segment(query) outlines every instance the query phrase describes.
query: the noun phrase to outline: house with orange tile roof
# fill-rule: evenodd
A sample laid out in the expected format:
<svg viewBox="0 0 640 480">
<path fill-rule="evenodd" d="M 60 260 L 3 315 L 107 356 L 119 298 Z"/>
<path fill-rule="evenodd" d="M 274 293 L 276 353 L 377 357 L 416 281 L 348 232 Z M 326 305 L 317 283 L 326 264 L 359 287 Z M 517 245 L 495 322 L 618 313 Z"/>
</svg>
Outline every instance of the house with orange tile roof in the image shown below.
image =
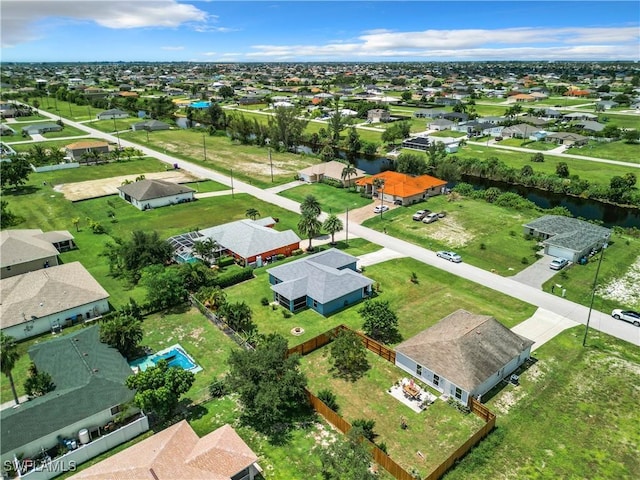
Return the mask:
<svg viewBox="0 0 640 480">
<path fill-rule="evenodd" d="M 194 431 L 185 419 L 178 423 L 70 477 L 75 480 L 128 480 L 132 479 L 169 480 L 185 479 L 194 480 L 206 479 L 211 480 L 252 480 L 261 470 L 257 463 L 258 457 L 246 444 L 230 425 L 225 425 L 201 438 Z"/>
<path fill-rule="evenodd" d="M 378 174 L 360 179 L 355 182 L 359 190 L 365 193 L 380 197 L 382 195 L 382 200 L 394 203 L 400 203 L 403 205 L 410 205 L 435 195 L 441 194 L 447 183 L 446 181 L 427 175 L 413 176 L 392 171 L 385 171 Z M 379 182 L 383 182 L 382 187 L 375 186 Z"/>
<path fill-rule="evenodd" d="M 109 145 L 106 141 L 90 140 L 82 140 L 65 146 L 66 154 L 68 156 L 74 160 L 81 160 L 84 154 L 90 154 L 91 152 L 95 152 L 99 154 L 105 154 L 109 153 Z"/>
</svg>

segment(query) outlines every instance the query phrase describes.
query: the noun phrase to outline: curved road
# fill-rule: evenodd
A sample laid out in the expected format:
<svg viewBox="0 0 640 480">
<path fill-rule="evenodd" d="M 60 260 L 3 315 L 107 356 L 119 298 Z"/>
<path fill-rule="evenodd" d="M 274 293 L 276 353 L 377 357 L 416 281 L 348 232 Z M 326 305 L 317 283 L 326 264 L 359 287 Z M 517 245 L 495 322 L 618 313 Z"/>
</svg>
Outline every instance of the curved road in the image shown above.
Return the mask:
<svg viewBox="0 0 640 480">
<path fill-rule="evenodd" d="M 349 232 L 374 243 L 390 249 L 415 260 L 435 267 L 536 306 L 578 323 L 587 324 L 588 308 L 513 280 L 464 263 L 454 264 L 440 258 L 432 251 L 405 241 L 365 227 L 359 224 L 349 223 Z M 630 324 L 612 319 L 609 314 L 593 310 L 590 319 L 590 327 L 636 345 L 640 347 L 640 329 Z M 199 177 L 210 179 L 231 187 L 231 178 L 208 169 L 120 138 L 120 145 L 133 147 L 170 165 L 177 163 L 184 169 Z M 294 201 L 234 179 L 233 186 L 235 191 L 246 193 L 267 202 L 295 212 L 299 212 L 299 204 Z M 117 142 L 116 137 L 76 122 L 65 120 L 67 124 L 110 142 Z M 42 110 L 40 113 L 55 120 L 58 117 Z"/>
</svg>

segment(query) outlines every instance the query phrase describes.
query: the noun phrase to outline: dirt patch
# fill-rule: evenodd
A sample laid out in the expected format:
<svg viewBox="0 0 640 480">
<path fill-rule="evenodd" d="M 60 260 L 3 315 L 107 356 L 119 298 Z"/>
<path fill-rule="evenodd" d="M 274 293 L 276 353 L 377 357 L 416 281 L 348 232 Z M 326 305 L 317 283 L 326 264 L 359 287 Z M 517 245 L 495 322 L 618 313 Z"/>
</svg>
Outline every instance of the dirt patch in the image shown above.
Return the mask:
<svg viewBox="0 0 640 480">
<path fill-rule="evenodd" d="M 640 308 L 640 258 L 639 256 L 622 277 L 614 279 L 598 289 L 597 294 L 602 297 L 607 299 L 614 300 L 622 304 L 631 308 Z"/>
<path fill-rule="evenodd" d="M 320 423 L 315 423 L 316 430 L 312 434 L 316 444 L 323 447 L 326 447 L 335 442 L 336 438 L 336 433 L 328 430 Z"/>
<path fill-rule="evenodd" d="M 525 390 L 517 387 L 513 387 L 513 388 L 503 393 L 498 401 L 496 401 L 494 405 L 494 409 L 498 412 L 502 414 L 507 414 L 512 407 L 517 404 L 517 402 L 523 398 L 526 394 Z"/>
<path fill-rule="evenodd" d="M 473 240 L 475 236 L 461 225 L 453 216 L 448 216 L 440 219 L 436 222 L 428 225 L 427 235 L 435 240 L 439 241 L 448 245 L 453 248 L 466 246 L 469 242 Z"/>
<path fill-rule="evenodd" d="M 55 185 L 53 190 L 63 193 L 64 197 L 73 202 L 83 200 L 118 194 L 117 187 L 121 186 L 125 180 L 133 181 L 142 174 L 133 174 L 131 175 L 119 176 L 102 179 Z M 143 174 L 146 179 L 159 179 L 176 183 L 183 183 L 195 181 L 197 179 L 186 172 L 179 170 L 170 170 L 165 172 L 153 172 Z"/>
<path fill-rule="evenodd" d="M 353 210 L 349 210 L 349 221 L 354 222 L 360 224 L 366 220 L 380 214 L 375 213 L 374 210 L 375 206 L 380 205 L 380 199 L 373 199 L 371 204 Z M 391 202 L 386 202 L 385 200 L 384 205 L 388 206 L 390 210 L 398 207 L 398 205 L 395 205 Z"/>
<path fill-rule="evenodd" d="M 189 335 L 191 338 L 197 341 L 201 339 L 202 334 L 204 334 L 204 329 L 203 327 L 199 327 L 199 328 L 194 329 Z"/>
</svg>

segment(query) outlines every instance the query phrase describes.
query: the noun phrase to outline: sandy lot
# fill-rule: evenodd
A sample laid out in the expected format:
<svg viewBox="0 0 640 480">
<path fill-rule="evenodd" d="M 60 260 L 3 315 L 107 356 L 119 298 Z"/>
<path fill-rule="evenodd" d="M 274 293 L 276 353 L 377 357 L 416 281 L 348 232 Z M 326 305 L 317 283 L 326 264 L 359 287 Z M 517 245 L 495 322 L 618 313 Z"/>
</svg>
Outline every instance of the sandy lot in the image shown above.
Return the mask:
<svg viewBox="0 0 640 480">
<path fill-rule="evenodd" d="M 103 179 L 65 184 L 55 185 L 54 190 L 61 192 L 69 201 L 77 201 L 100 197 L 117 194 L 117 188 L 126 180 L 134 181 L 140 174 L 133 174 L 122 176 L 112 177 Z M 145 179 L 159 179 L 179 183 L 184 183 L 194 181 L 194 177 L 180 170 L 172 170 L 164 172 L 160 172 L 144 173 Z"/>
<path fill-rule="evenodd" d="M 360 224 L 367 219 L 372 218 L 379 214 L 374 213 L 374 207 L 380 205 L 380 199 L 374 199 L 371 204 L 366 206 L 355 209 L 349 211 L 349 221 L 354 222 Z M 385 201 L 384 204 L 390 208 L 390 210 L 398 207 L 397 205 L 393 205 L 393 203 Z"/>
</svg>

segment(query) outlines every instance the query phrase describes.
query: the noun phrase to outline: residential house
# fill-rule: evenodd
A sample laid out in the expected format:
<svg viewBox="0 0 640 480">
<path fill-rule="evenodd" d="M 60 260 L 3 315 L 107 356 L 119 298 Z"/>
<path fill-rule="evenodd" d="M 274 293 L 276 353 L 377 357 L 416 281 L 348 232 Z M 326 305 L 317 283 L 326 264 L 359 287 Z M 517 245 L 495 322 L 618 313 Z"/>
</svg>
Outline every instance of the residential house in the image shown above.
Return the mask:
<svg viewBox="0 0 640 480">
<path fill-rule="evenodd" d="M 207 238 L 214 240 L 219 247 L 220 253 L 226 253 L 233 256 L 236 260 L 245 265 L 253 264 L 260 266 L 278 255 L 290 256 L 294 250 L 299 249 L 300 238 L 293 230 L 279 231 L 273 228 L 276 222 L 271 216 L 256 220 L 245 219 L 199 230 L 185 235 L 191 238 L 191 245 L 184 244 L 185 236 L 172 237 L 169 241 L 177 248 L 175 253 L 182 256 L 184 262 L 193 256 L 184 254 L 190 252 L 195 241 L 203 241 Z M 179 251 L 183 246 L 186 251 Z"/>
<path fill-rule="evenodd" d="M 541 129 L 528 124 L 523 123 L 503 128 L 502 132 L 502 136 L 506 138 L 513 138 L 528 139 L 535 134 L 541 130 Z"/>
<path fill-rule="evenodd" d="M 414 112 L 414 117 L 419 118 L 438 118 L 442 117 L 442 115 L 446 113 L 444 110 L 434 109 L 426 109 L 424 110 L 419 110 Z"/>
<path fill-rule="evenodd" d="M 130 447 L 70 477 L 74 480 L 120 480 L 141 479 L 149 477 L 155 480 L 174 480 L 179 479 L 200 480 L 253 480 L 262 470 L 257 462 L 258 458 L 231 426 L 227 424 L 200 438 L 185 419 Z"/>
<path fill-rule="evenodd" d="M 442 113 L 442 118 L 450 120 L 456 122 L 466 121 L 469 119 L 469 115 L 465 113 L 459 112 L 447 112 L 443 114 Z"/>
<path fill-rule="evenodd" d="M 358 180 L 355 184 L 366 194 L 382 196 L 384 201 L 393 202 L 399 202 L 403 205 L 411 205 L 432 196 L 440 194 L 446 186 L 447 182 L 428 175 L 412 176 L 406 174 L 390 171 L 385 171 L 378 174 Z M 376 181 L 382 181 L 383 185 L 380 189 L 375 186 Z"/>
<path fill-rule="evenodd" d="M 602 100 L 604 101 L 600 101 L 596 102 L 596 110 L 609 110 L 612 108 L 619 106 L 619 103 L 611 100 Z"/>
<path fill-rule="evenodd" d="M 296 312 L 305 308 L 310 308 L 325 316 L 335 312 L 370 296 L 373 281 L 362 275 L 356 271 L 357 258 L 333 248 L 283 265 L 277 266 L 267 270 L 275 301 L 292 312 Z"/>
<path fill-rule="evenodd" d="M 58 265 L 58 253 L 75 248 L 74 237 L 67 231 L 53 231 L 44 233 L 39 229 L 4 230 L 0 232 L 0 278 L 6 278 L 28 272 Z"/>
<path fill-rule="evenodd" d="M 479 398 L 512 373 L 528 359 L 533 342 L 514 333 L 491 316 L 474 314 L 464 310 L 457 310 L 441 320 L 436 324 L 399 344 L 396 348 L 396 365 L 422 382 L 465 405 L 469 403 L 469 397 Z"/>
<path fill-rule="evenodd" d="M 450 130 L 456 125 L 453 121 L 441 118 L 433 120 L 426 125 L 429 130 L 441 131 L 446 130 Z"/>
<path fill-rule="evenodd" d="M 195 200 L 194 194 L 195 190 L 187 186 L 163 180 L 153 179 L 145 179 L 118 187 L 119 196 L 140 210 L 144 210 L 187 202 Z"/>
<path fill-rule="evenodd" d="M 15 130 L 9 126 L 3 123 L 1 124 L 0 125 L 0 136 L 11 136 L 16 134 Z"/>
<path fill-rule="evenodd" d="M 367 118 L 368 122 L 372 123 L 376 123 L 389 122 L 391 119 L 390 112 L 385 109 L 372 109 L 367 112 Z"/>
<path fill-rule="evenodd" d="M 94 152 L 99 155 L 109 153 L 109 146 L 108 142 L 95 140 L 81 140 L 65 146 L 66 155 L 72 159 L 77 161 L 82 160 L 88 155 Z"/>
<path fill-rule="evenodd" d="M 604 131 L 605 125 L 596 121 L 586 120 L 574 123 L 573 126 L 580 128 L 586 131 L 594 133 Z"/>
<path fill-rule="evenodd" d="M 124 357 L 115 349 L 100 342 L 99 326 L 95 325 L 51 340 L 33 345 L 29 350 L 29 356 L 39 372 L 45 372 L 49 374 L 55 387 L 53 391 L 22 403 L 18 407 L 5 409 L 0 412 L 2 440 L 0 445 L 1 459 L 4 466 L 19 456 L 23 459 L 33 459 L 52 452 L 51 457 L 60 449 L 66 453 L 64 457 L 56 458 L 44 472 L 32 478 L 47 479 L 60 474 L 62 468 L 81 463 L 148 430 L 148 420 L 144 415 L 136 414 L 127 425 L 117 428 L 114 421 L 124 405 L 132 400 L 135 392 L 125 387 L 125 381 L 133 373 Z M 130 407 L 127 413 L 134 414 L 138 410 Z"/>
<path fill-rule="evenodd" d="M 434 100 L 435 105 L 453 106 L 457 105 L 462 103 L 460 99 L 448 97 L 436 97 Z"/>
<path fill-rule="evenodd" d="M 402 148 L 406 148 L 410 149 L 427 151 L 431 143 L 427 136 L 420 136 L 418 137 L 409 138 L 402 141 Z"/>
<path fill-rule="evenodd" d="M 598 116 L 590 113 L 584 112 L 572 112 L 563 115 L 562 118 L 567 121 L 584 120 L 588 120 L 597 121 Z"/>
<path fill-rule="evenodd" d="M 567 132 L 553 132 L 547 134 L 545 138 L 546 141 L 556 143 L 560 145 L 574 146 L 585 145 L 589 141 L 588 137 L 579 134 Z"/>
<path fill-rule="evenodd" d="M 97 114 L 97 120 L 106 120 L 117 119 L 128 118 L 129 114 L 123 110 L 117 109 L 111 109 L 104 111 Z"/>
<path fill-rule="evenodd" d="M 597 251 L 605 245 L 611 234 L 610 229 L 581 220 L 575 218 L 555 215 L 545 215 L 528 223 L 523 226 L 525 235 L 531 235 L 542 240 L 545 254 L 566 259 L 574 263 L 587 256 L 593 251 Z"/>
<path fill-rule="evenodd" d="M 343 177 L 343 172 L 347 164 L 336 161 L 330 161 L 310 166 L 298 172 L 299 178 L 303 181 L 310 183 L 316 183 L 321 182 L 325 179 L 333 180 L 341 183 L 344 187 L 353 185 L 356 180 L 363 178 L 366 174 L 364 171 L 356 168 L 354 173 L 348 177 Z"/>
<path fill-rule="evenodd" d="M 2 332 L 19 340 L 32 337 L 46 332 L 57 331 L 62 328 L 87 320 L 96 318 L 109 311 L 108 294 L 104 289 L 79 262 L 72 262 L 1 279 L 0 284 L 3 299 L 0 308 L 1 315 L 0 322 Z"/>
<path fill-rule="evenodd" d="M 152 131 L 157 131 L 168 130 L 171 128 L 169 124 L 156 120 L 146 120 L 148 121 L 139 122 L 130 126 L 133 131 L 139 131 L 143 130 Z"/>
<path fill-rule="evenodd" d="M 519 94 L 512 95 L 508 97 L 508 102 L 513 102 L 517 103 L 530 102 L 536 101 L 537 99 L 536 97 L 530 94 L 523 93 L 519 93 Z"/>
<path fill-rule="evenodd" d="M 45 122 L 29 125 L 22 128 L 22 133 L 30 136 L 40 134 L 40 135 L 49 132 L 55 132 L 62 131 L 64 128 L 56 123 Z"/>
</svg>

